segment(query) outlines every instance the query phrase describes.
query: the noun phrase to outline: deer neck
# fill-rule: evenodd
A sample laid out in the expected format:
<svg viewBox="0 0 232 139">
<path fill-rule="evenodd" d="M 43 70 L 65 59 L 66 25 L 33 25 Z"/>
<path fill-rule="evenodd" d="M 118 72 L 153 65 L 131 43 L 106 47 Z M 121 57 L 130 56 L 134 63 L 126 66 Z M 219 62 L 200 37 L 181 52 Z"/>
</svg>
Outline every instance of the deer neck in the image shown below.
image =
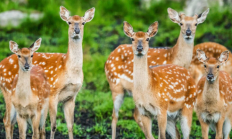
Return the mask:
<svg viewBox="0 0 232 139">
<path fill-rule="evenodd" d="M 143 96 L 143 93 L 146 93 L 149 88 L 150 74 L 150 72 L 147 61 L 147 54 L 141 57 L 135 56 L 134 57 L 134 63 L 133 72 L 134 70 L 133 74 L 134 86 L 133 95 L 137 96 L 135 97 L 139 97 Z"/>
<path fill-rule="evenodd" d="M 173 59 L 173 60 L 172 64 L 181 66 L 185 68 L 188 68 L 190 65 L 192 58 L 193 53 L 194 41 L 191 42 L 187 42 L 184 38 L 181 32 L 180 33 L 178 40 L 176 44 L 172 49 L 171 59 Z M 194 38 L 192 39 L 194 40 Z"/>
<path fill-rule="evenodd" d="M 209 80 L 208 82 L 206 78 L 203 91 L 203 98 L 204 102 L 208 103 L 209 104 L 216 103 L 219 99 L 220 95 L 219 90 L 219 77 L 212 83 L 209 82 Z"/>
<path fill-rule="evenodd" d="M 25 102 L 27 101 L 23 101 L 24 100 L 27 100 L 31 95 L 31 86 L 30 75 L 30 71 L 24 71 L 20 68 L 19 67 L 18 78 L 16 88 L 16 94 L 19 99 L 21 99 L 23 103 L 24 102 Z"/>
<path fill-rule="evenodd" d="M 70 37 L 69 38 L 69 45 L 67 55 L 66 64 L 66 68 L 70 70 L 71 71 L 80 71 L 82 68 L 83 62 L 83 58 L 82 41 L 82 36 L 81 38 L 76 40 Z"/>
</svg>

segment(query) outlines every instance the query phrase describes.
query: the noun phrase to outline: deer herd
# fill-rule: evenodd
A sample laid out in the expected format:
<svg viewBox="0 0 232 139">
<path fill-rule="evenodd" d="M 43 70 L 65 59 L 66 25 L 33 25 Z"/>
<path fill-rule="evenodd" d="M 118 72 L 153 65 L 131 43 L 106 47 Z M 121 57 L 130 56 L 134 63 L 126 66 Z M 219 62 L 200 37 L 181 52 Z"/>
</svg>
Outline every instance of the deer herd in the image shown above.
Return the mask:
<svg viewBox="0 0 232 139">
<path fill-rule="evenodd" d="M 216 132 L 216 139 L 228 139 L 232 125 L 232 80 L 230 76 L 232 73 L 232 57 L 227 48 L 219 44 L 211 42 L 202 43 L 194 46 L 194 38 L 198 25 L 204 22 L 209 12 L 209 9 L 200 14 L 192 16 L 187 16 L 168 7 L 168 15 L 172 22 L 177 23 L 180 27 L 180 33 L 176 44 L 171 48 L 166 47 L 154 48 L 149 48 L 149 40 L 157 34 L 158 30 L 158 21 L 151 24 L 146 32 L 134 32 L 133 28 L 128 22 L 124 21 L 123 28 L 125 35 L 131 38 L 131 44 L 124 44 L 117 47 L 109 56 L 105 64 L 105 71 L 112 95 L 113 100 L 112 129 L 112 139 L 116 138 L 116 127 L 120 108 L 123 102 L 125 92 L 132 94 L 135 105 L 134 116 L 135 120 L 148 139 L 154 139 L 152 132 L 152 119 L 156 119 L 158 123 L 160 139 L 166 139 L 166 131 L 174 139 L 180 139 L 181 137 L 176 125 L 179 120 L 183 139 L 189 139 L 191 130 L 193 110 L 195 111 L 199 120 L 202 131 L 202 138 L 207 139 L 208 137 L 209 128 Z M 68 34 L 69 41 L 68 46 L 68 50 L 66 54 L 56 53 L 42 53 L 34 52 L 39 49 L 42 39 L 40 38 L 33 43 L 30 47 L 20 49 L 17 43 L 13 41 L 8 42 L 10 49 L 14 54 L 6 58 L 0 62 L 0 86 L 6 105 L 6 110 L 3 122 L 5 127 L 6 139 L 13 139 L 13 132 L 15 123 L 18 122 L 19 134 L 21 139 L 26 139 L 27 122 L 31 124 L 33 131 L 33 139 L 46 139 L 45 123 L 48 112 L 50 117 L 51 127 L 51 139 L 55 139 L 57 106 L 59 102 L 63 102 L 64 113 L 70 139 L 73 139 L 73 131 L 75 100 L 78 93 L 82 86 L 83 80 L 83 55 L 82 46 L 84 27 L 85 23 L 89 22 L 94 18 L 95 8 L 92 8 L 86 11 L 84 16 L 71 16 L 67 9 L 62 6 L 60 8 L 60 18 L 69 24 Z"/>
</svg>

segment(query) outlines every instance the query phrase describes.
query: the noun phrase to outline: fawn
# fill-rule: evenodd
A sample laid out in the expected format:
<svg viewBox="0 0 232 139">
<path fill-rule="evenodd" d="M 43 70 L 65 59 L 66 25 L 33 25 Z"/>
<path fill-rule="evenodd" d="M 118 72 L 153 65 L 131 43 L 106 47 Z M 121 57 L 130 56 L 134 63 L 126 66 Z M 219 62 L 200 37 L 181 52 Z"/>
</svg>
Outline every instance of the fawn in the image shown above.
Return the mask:
<svg viewBox="0 0 232 139">
<path fill-rule="evenodd" d="M 229 56 L 229 51 L 225 51 L 221 53 L 220 57 L 218 59 L 211 57 L 207 58 L 203 50 L 197 49 L 197 56 L 200 62 L 203 62 L 206 75 L 207 76 L 203 76 L 199 81 L 197 85 L 197 93 L 198 93 L 195 107 L 197 115 L 201 125 L 202 131 L 202 136 L 204 139 L 208 139 L 208 133 L 209 127 L 216 132 L 216 139 L 228 139 L 231 128 L 232 122 L 232 80 L 230 76 L 227 72 L 220 70 L 221 65 L 225 63 Z"/>
<path fill-rule="evenodd" d="M 142 129 L 147 139 L 148 138 L 153 138 L 151 131 L 151 121 L 152 117 L 157 116 L 158 123 L 159 129 L 159 137 L 162 139 L 166 139 L 165 135 L 166 129 L 169 134 L 174 138 L 179 138 L 179 134 L 175 124 L 179 116 L 181 120 L 181 128 L 185 139 L 189 137 L 192 119 L 192 115 L 193 107 L 196 95 L 196 88 L 195 83 L 188 70 L 180 66 L 168 64 L 169 65 L 162 65 L 153 67 L 149 67 L 147 58 L 148 60 L 149 41 L 151 37 L 155 36 L 158 30 L 158 21 L 151 24 L 147 32 L 134 32 L 132 26 L 128 23 L 124 21 L 124 33 L 132 39 L 132 51 L 134 55 L 133 76 L 134 81 L 133 88 L 133 98 L 138 111 L 134 114 L 136 120 Z"/>
<path fill-rule="evenodd" d="M 19 49 L 17 43 L 10 41 L 10 50 L 17 55 L 18 59 L 18 63 L 19 67 L 18 74 L 15 78 L 12 85 L 12 92 L 10 101 L 5 103 L 10 103 L 15 111 L 17 116 L 17 121 L 19 129 L 20 139 L 26 139 L 27 122 L 29 121 L 31 123 L 33 131 L 33 139 L 38 139 L 40 138 L 45 139 L 46 137 L 45 128 L 45 124 L 48 111 L 50 87 L 45 74 L 42 68 L 38 66 L 34 66 L 32 63 L 33 53 L 39 49 L 42 39 L 40 38 L 33 44 L 29 48 L 25 48 Z"/>
<path fill-rule="evenodd" d="M 218 58 L 223 51 L 227 51 L 228 49 L 224 46 L 217 43 L 211 42 L 204 42 L 206 43 L 202 43 L 195 46 L 193 52 L 193 56 L 191 64 L 189 68 L 191 74 L 194 78 L 196 83 L 198 83 L 198 82 L 203 75 L 204 73 L 204 68 L 200 61 L 198 60 L 196 51 L 199 49 L 205 52 L 205 53 L 207 57 L 211 57 Z M 227 72 L 231 75 L 232 75 L 232 56 L 230 53 L 229 56 L 228 61 L 224 64 L 220 66 L 220 69 Z"/>
</svg>

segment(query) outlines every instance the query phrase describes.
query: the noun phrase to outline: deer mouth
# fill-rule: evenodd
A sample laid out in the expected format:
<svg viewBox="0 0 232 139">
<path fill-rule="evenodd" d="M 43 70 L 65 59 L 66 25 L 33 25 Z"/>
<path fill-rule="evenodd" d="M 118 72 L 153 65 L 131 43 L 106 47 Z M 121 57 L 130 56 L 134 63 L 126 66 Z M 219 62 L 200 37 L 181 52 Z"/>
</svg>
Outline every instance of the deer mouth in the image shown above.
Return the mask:
<svg viewBox="0 0 232 139">
<path fill-rule="evenodd" d="M 135 51 L 135 55 L 139 57 L 146 55 L 145 54 L 145 52 L 143 51 Z"/>
<path fill-rule="evenodd" d="M 192 36 L 185 36 L 186 41 L 187 40 L 191 40 L 192 38 Z"/>
<path fill-rule="evenodd" d="M 71 37 L 74 39 L 80 39 L 80 34 L 76 34 L 75 31 Z"/>
<path fill-rule="evenodd" d="M 216 77 L 210 78 L 207 77 L 207 81 L 210 83 L 213 83 L 216 79 Z"/>
</svg>

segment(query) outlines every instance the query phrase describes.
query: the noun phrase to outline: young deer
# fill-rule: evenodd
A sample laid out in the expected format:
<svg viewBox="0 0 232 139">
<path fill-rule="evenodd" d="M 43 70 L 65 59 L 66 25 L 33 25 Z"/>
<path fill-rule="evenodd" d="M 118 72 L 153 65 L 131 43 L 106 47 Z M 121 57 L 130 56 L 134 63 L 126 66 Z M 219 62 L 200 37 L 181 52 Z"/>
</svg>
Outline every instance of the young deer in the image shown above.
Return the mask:
<svg viewBox="0 0 232 139">
<path fill-rule="evenodd" d="M 48 111 L 49 99 L 50 87 L 47 81 L 46 76 L 42 68 L 38 66 L 33 66 L 32 61 L 33 53 L 39 49 L 42 39 L 40 38 L 29 48 L 25 48 L 19 49 L 17 43 L 10 41 L 10 50 L 18 56 L 18 66 L 19 64 L 18 74 L 15 78 L 12 85 L 12 94 L 9 94 L 11 99 L 10 103 L 17 114 L 17 119 L 19 130 L 20 139 L 26 139 L 27 121 L 31 121 L 33 132 L 32 139 L 37 139 L 41 138 L 46 139 L 45 124 Z"/>
<path fill-rule="evenodd" d="M 228 51 L 228 49 L 224 46 L 221 45 L 217 43 L 211 42 L 207 42 L 199 44 L 194 47 L 193 56 L 193 58 L 190 67 L 189 67 L 191 75 L 194 77 L 196 83 L 198 82 L 203 75 L 204 73 L 204 68 L 200 61 L 198 60 L 196 51 L 199 49 L 205 52 L 206 56 L 208 57 L 212 57 L 219 58 L 220 54 L 224 51 Z M 231 54 L 229 54 L 229 58 L 227 62 L 224 63 L 226 64 L 221 65 L 220 68 L 221 70 L 225 71 L 231 75 L 232 75 L 232 56 Z"/>
<path fill-rule="evenodd" d="M 164 65 L 152 67 L 149 67 L 148 61 L 149 39 L 154 36 L 155 36 L 158 30 L 158 21 L 151 24 L 147 32 L 133 32 L 132 26 L 128 23 L 124 21 L 124 33 L 133 40 L 132 43 L 132 51 L 134 55 L 133 76 L 134 80 L 133 89 L 133 98 L 138 111 L 135 115 L 135 118 L 141 127 L 147 139 L 148 138 L 153 138 L 151 131 L 151 121 L 152 117 L 157 116 L 157 118 L 159 129 L 159 137 L 162 139 L 166 139 L 165 135 L 166 127 L 168 133 L 174 138 L 178 138 L 177 131 L 175 124 L 179 116 L 181 120 L 181 128 L 185 139 L 189 137 L 191 125 L 192 118 L 193 104 L 195 100 L 196 94 L 196 87 L 193 79 L 185 68 L 175 65 Z"/>
<path fill-rule="evenodd" d="M 191 62 L 192 58 L 194 43 L 194 38 L 197 26 L 199 24 L 204 22 L 210 9 L 208 9 L 201 14 L 190 17 L 183 14 L 178 14 L 174 9 L 168 8 L 169 17 L 173 22 L 178 24 L 181 28 L 179 37 L 177 42 L 175 46 L 171 48 L 149 48 L 147 53 L 148 57 L 148 65 L 151 67 L 156 65 L 169 64 L 173 64 L 188 68 Z M 134 57 L 132 49 L 132 45 L 128 44 L 124 44 L 126 45 L 121 45 L 116 48 L 110 55 L 107 60 L 105 66 L 105 71 L 107 79 L 109 83 L 112 94 L 114 105 L 112 117 L 112 138 L 116 138 L 116 126 L 118 118 L 118 113 L 124 98 L 124 90 L 127 90 L 128 92 L 132 92 L 133 82 L 133 67 Z M 149 41 L 149 38 L 146 40 Z M 131 40 L 134 42 L 134 39 Z"/>
<path fill-rule="evenodd" d="M 83 17 L 76 15 L 71 17 L 68 10 L 62 6 L 60 8 L 60 15 L 61 19 L 65 21 L 69 26 L 68 32 L 69 36 L 69 40 L 68 51 L 66 54 L 54 53 L 34 53 L 33 64 L 41 66 L 44 70 L 48 80 L 50 87 L 51 92 L 49 98 L 49 112 L 51 124 L 51 138 L 54 138 L 56 127 L 56 122 L 57 106 L 59 102 L 63 102 L 63 106 L 64 112 L 69 134 L 69 138 L 72 139 L 73 137 L 73 129 L 74 115 L 75 99 L 78 93 L 82 86 L 83 80 L 83 74 L 82 70 L 83 60 L 82 44 L 83 38 L 83 33 L 85 23 L 89 22 L 93 19 L 95 10 L 94 7 L 88 10 Z M 7 95 L 11 93 L 11 85 L 15 76 L 18 72 L 18 68 L 19 68 L 16 55 L 11 55 L 3 60 L 0 64 L 0 86 L 4 96 L 5 102 L 9 99 Z M 11 125 L 12 121 L 11 120 L 11 107 L 6 104 L 6 111 L 4 119 L 4 123 L 6 130 L 6 138 L 12 138 L 13 128 Z"/>
<path fill-rule="evenodd" d="M 197 87 L 197 91 L 198 95 L 197 96 L 195 109 L 202 128 L 202 136 L 204 139 L 208 139 L 208 133 L 209 127 L 216 132 L 216 139 L 228 139 L 232 124 L 232 79 L 228 73 L 220 70 L 220 66 L 226 62 L 229 56 L 229 51 L 225 51 L 221 53 L 220 57 L 218 59 L 214 58 L 207 58 L 203 50 L 197 49 L 197 57 L 204 65 L 205 72 L 207 75 L 202 77 L 198 83 Z"/>
</svg>

